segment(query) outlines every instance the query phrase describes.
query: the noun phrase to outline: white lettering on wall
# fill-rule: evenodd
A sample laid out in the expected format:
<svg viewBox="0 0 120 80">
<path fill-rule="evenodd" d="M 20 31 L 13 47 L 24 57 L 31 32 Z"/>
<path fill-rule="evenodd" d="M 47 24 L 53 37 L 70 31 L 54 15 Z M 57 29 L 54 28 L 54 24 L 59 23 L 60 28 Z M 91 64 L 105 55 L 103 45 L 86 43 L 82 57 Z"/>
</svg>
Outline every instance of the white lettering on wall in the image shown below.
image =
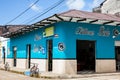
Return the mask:
<svg viewBox="0 0 120 80">
<path fill-rule="evenodd" d="M 93 36 L 94 35 L 94 31 L 89 31 L 88 28 L 78 27 L 76 31 L 76 34 L 85 35 L 89 35 Z"/>
<path fill-rule="evenodd" d="M 98 35 L 101 36 L 107 36 L 107 38 L 110 34 L 110 31 L 109 30 L 105 30 L 105 27 L 103 26 L 101 26 L 99 30 L 99 31 Z"/>
<path fill-rule="evenodd" d="M 91 31 L 87 28 L 79 27 L 77 28 L 75 33 L 78 35 L 88 35 L 93 36 L 95 34 L 94 31 Z M 104 26 L 101 26 L 98 33 L 97 34 L 98 36 L 102 36 L 106 37 L 110 36 L 110 32 L 108 28 L 106 30 Z"/>
</svg>

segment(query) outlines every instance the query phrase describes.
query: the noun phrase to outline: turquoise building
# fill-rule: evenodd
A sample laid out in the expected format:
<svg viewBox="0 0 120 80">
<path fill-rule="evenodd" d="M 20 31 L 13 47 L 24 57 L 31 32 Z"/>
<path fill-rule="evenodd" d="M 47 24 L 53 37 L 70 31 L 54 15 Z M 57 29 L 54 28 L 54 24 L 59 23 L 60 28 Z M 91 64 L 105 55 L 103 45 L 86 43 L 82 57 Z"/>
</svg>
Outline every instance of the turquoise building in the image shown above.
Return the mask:
<svg viewBox="0 0 120 80">
<path fill-rule="evenodd" d="M 113 15 L 96 13 L 87 12 L 75 10 L 71 10 L 60 14 L 56 14 L 50 17 L 26 27 L 20 29 L 14 32 L 2 35 L 5 37 L 10 38 L 10 41 L 8 46 L 10 51 L 10 52 L 7 56 L 7 60 L 5 61 L 9 62 L 10 66 L 19 68 L 28 69 L 31 67 L 31 64 L 37 64 L 40 70 L 45 72 L 47 71 L 51 71 L 55 73 L 59 73 L 61 74 L 65 73 L 70 74 L 75 74 L 86 71 L 99 72 L 114 72 L 119 70 L 120 52 L 120 38 L 119 33 L 120 29 L 119 24 L 120 26 L 120 18 L 117 17 Z"/>
</svg>

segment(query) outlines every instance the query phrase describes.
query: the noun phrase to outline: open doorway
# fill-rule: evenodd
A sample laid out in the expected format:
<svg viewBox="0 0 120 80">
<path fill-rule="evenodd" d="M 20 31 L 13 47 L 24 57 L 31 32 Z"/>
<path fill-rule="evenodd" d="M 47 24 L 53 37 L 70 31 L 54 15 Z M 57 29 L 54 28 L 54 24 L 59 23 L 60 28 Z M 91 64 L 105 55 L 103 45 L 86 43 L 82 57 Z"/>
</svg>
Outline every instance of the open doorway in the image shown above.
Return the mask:
<svg viewBox="0 0 120 80">
<path fill-rule="evenodd" d="M 47 47 L 48 59 L 48 71 L 52 71 L 52 55 L 53 45 L 53 41 L 51 40 L 47 40 Z"/>
<path fill-rule="evenodd" d="M 17 47 L 15 45 L 13 48 L 13 66 L 16 67 L 17 63 L 17 58 L 16 60 L 17 56 Z"/>
<path fill-rule="evenodd" d="M 82 40 L 78 40 L 76 41 L 77 45 L 77 56 L 76 54 L 77 62 L 77 70 L 78 74 L 80 72 L 86 71 L 90 71 L 94 72 L 95 70 L 95 41 Z"/>
<path fill-rule="evenodd" d="M 3 53 L 3 62 L 5 65 L 6 60 L 6 56 L 5 47 L 2 47 Z"/>
<path fill-rule="evenodd" d="M 120 46 L 116 46 L 115 49 L 115 53 L 116 65 L 116 70 L 119 71 L 120 71 Z"/>
<path fill-rule="evenodd" d="M 26 47 L 27 49 L 27 68 L 30 68 L 31 66 L 31 45 L 29 44 L 28 43 Z"/>
</svg>

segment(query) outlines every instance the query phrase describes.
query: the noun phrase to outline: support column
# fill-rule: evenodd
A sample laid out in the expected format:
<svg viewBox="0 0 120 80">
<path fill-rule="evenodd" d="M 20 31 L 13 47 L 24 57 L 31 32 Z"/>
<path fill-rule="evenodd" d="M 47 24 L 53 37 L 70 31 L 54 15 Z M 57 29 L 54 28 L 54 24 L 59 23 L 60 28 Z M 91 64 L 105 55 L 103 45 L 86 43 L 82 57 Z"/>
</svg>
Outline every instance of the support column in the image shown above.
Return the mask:
<svg viewBox="0 0 120 80">
<path fill-rule="evenodd" d="M 54 58 L 53 63 L 53 71 L 54 73 L 65 74 L 76 74 L 77 72 L 77 61 L 75 60 L 65 60 L 57 59 L 55 60 Z"/>
</svg>

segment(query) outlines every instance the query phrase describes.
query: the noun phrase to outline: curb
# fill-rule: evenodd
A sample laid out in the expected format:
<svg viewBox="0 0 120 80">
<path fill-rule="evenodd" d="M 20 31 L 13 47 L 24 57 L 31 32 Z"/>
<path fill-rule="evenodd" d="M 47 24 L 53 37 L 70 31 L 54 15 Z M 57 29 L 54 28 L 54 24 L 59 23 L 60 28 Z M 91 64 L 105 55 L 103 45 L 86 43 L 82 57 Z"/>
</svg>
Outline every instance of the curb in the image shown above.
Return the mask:
<svg viewBox="0 0 120 80">
<path fill-rule="evenodd" d="M 40 74 L 31 76 L 31 74 L 29 77 L 39 78 L 48 79 L 66 79 L 79 78 L 93 77 L 104 76 L 116 75 L 120 75 L 120 72 L 116 72 L 118 73 L 103 73 L 91 74 L 87 74 L 73 75 L 55 75 L 54 76 L 52 75 L 47 74 L 49 75 L 45 74 L 47 75 L 44 74 L 43 76 L 40 72 Z M 12 70 L 7 71 L 10 72 L 20 74 L 27 76 L 28 75 L 23 74 L 25 73 L 21 71 Z M 5 71 L 5 69 L 1 68 L 0 69 L 1 70 Z"/>
</svg>

